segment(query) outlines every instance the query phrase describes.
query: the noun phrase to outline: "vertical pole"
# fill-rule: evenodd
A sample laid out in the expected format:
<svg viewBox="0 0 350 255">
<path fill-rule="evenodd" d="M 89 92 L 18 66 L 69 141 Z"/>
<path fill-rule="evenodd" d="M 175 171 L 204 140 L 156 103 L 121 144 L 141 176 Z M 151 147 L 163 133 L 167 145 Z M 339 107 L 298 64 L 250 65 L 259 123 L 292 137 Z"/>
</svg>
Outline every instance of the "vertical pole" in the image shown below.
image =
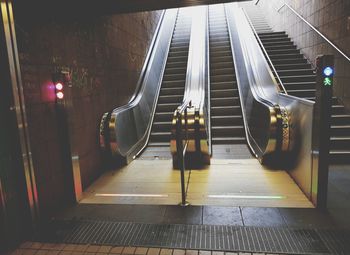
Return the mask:
<svg viewBox="0 0 350 255">
<path fill-rule="evenodd" d="M 313 134 L 312 144 L 313 156 L 312 170 L 313 174 L 312 183 L 312 200 L 316 207 L 322 209 L 327 209 L 328 176 L 330 157 L 330 146 L 331 120 L 332 98 L 334 67 L 334 57 L 331 55 L 321 55 L 316 58 L 316 96 L 314 109 Z"/>
<path fill-rule="evenodd" d="M 178 166 L 179 164 L 181 183 L 181 191 L 182 199 L 180 205 L 183 206 L 187 206 L 188 204 L 186 201 L 186 196 L 185 177 L 185 171 L 184 152 L 183 142 L 182 127 L 182 117 L 181 113 L 177 110 L 177 125 L 176 130 L 177 128 L 176 136 L 177 152 Z M 187 110 L 188 109 L 184 110 L 187 111 Z"/>
</svg>

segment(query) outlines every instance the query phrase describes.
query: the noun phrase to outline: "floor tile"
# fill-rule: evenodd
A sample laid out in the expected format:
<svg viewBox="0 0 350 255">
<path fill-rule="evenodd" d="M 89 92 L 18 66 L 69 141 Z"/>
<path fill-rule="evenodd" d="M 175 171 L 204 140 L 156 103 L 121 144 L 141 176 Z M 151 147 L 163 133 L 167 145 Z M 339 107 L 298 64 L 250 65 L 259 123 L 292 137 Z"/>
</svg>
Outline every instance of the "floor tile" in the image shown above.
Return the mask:
<svg viewBox="0 0 350 255">
<path fill-rule="evenodd" d="M 200 206 L 190 206 L 186 207 L 172 206 L 167 206 L 164 217 L 163 222 L 167 223 L 184 224 L 202 224 L 202 207 Z"/>
<path fill-rule="evenodd" d="M 309 228 L 330 228 L 334 227 L 334 224 L 330 217 L 330 216 L 327 212 L 323 212 L 319 210 L 315 209 L 310 209 L 288 208 L 280 208 L 279 210 L 281 214 L 287 225 L 288 226 L 292 227 Z"/>
<path fill-rule="evenodd" d="M 172 249 L 161 249 L 160 254 L 161 255 L 172 255 L 173 251 Z"/>
<path fill-rule="evenodd" d="M 243 223 L 239 207 L 222 207 L 207 206 L 203 207 L 203 224 L 214 225 L 243 225 Z"/>
<path fill-rule="evenodd" d="M 147 254 L 148 248 L 144 247 L 137 247 L 135 251 L 135 254 L 139 255 L 143 255 Z"/>
<path fill-rule="evenodd" d="M 284 226 L 286 225 L 282 216 L 277 208 L 259 208 L 247 207 L 241 207 L 243 220 L 245 226 L 264 226 L 269 227 Z"/>
<path fill-rule="evenodd" d="M 148 255 L 159 255 L 160 251 L 160 248 L 149 248 L 147 254 Z"/>
</svg>

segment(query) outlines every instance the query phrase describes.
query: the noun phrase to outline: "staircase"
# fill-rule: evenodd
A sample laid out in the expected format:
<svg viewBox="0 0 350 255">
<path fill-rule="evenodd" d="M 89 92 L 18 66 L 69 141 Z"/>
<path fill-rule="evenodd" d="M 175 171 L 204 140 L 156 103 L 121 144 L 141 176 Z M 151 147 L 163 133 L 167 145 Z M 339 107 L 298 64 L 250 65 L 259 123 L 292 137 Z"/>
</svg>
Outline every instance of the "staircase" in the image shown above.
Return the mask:
<svg viewBox="0 0 350 255">
<path fill-rule="evenodd" d="M 211 93 L 210 91 L 211 116 L 212 144 L 246 144 L 243 120 L 239 97 L 235 73 L 230 43 L 229 35 L 227 27 L 226 18 L 223 5 L 209 5 L 209 40 L 210 62 L 210 81 Z"/>
<path fill-rule="evenodd" d="M 244 8 L 251 20 L 254 27 L 281 79 L 288 94 L 294 96 L 311 100 L 315 100 L 315 93 L 316 77 L 310 64 L 294 43 L 285 32 L 274 32 L 267 23 L 258 6 L 244 4 Z M 337 98 L 333 97 L 331 132 L 331 163 L 336 164 L 350 163 L 350 114 L 346 113 L 344 106 L 338 102 Z"/>
<path fill-rule="evenodd" d="M 160 92 L 155 113 L 148 147 L 164 147 L 164 150 L 169 150 L 170 137 L 172 120 L 175 109 L 180 105 L 183 99 L 185 85 L 187 66 L 188 55 L 191 27 L 191 17 L 186 14 L 186 10 L 180 9 L 178 14 L 169 52 Z"/>
</svg>

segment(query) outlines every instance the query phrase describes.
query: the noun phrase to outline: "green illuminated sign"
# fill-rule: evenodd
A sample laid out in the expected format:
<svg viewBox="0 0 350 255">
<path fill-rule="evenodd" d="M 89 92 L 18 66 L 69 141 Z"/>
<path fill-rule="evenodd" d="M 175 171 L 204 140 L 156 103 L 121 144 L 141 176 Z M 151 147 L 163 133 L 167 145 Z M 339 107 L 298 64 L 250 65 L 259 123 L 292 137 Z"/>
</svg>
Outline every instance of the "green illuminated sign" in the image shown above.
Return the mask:
<svg viewBox="0 0 350 255">
<path fill-rule="evenodd" d="M 325 78 L 324 78 L 323 82 L 324 86 L 332 86 L 332 79 L 328 77 L 327 77 Z"/>
</svg>

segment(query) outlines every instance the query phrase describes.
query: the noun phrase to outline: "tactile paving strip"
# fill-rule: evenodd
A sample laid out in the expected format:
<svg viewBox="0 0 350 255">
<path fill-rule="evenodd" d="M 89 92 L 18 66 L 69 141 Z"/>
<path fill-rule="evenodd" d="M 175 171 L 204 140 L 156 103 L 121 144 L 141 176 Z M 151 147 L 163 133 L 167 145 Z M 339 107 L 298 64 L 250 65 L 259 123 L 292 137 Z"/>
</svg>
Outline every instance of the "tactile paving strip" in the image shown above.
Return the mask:
<svg viewBox="0 0 350 255">
<path fill-rule="evenodd" d="M 192 225 L 170 224 L 154 224 L 100 221 L 85 221 L 55 221 L 51 233 L 51 241 L 80 244 L 93 244 L 123 246 L 165 247 L 169 248 L 192 249 L 227 251 L 235 251 L 281 253 L 294 254 L 350 254 L 350 232 L 325 230 L 260 227 L 223 226 L 213 225 Z M 50 236 L 46 232 L 45 237 Z"/>
</svg>

